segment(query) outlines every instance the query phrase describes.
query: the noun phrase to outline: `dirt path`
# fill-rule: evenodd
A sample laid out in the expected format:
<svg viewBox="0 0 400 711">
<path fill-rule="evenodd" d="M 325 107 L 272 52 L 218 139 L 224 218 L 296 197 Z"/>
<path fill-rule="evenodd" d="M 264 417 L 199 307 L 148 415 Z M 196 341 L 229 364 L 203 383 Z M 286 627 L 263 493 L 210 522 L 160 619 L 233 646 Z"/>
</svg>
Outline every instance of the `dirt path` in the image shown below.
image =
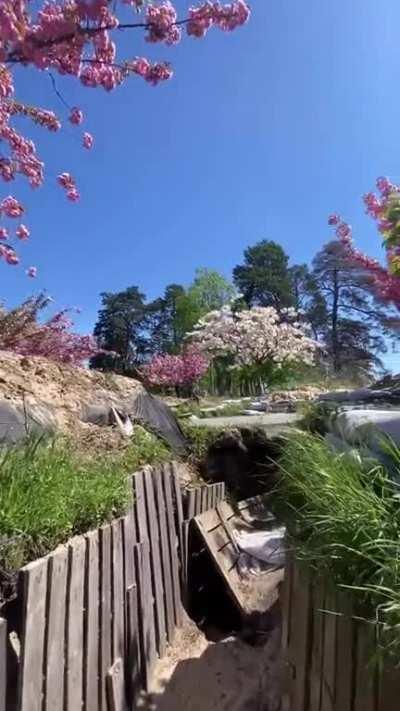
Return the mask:
<svg viewBox="0 0 400 711">
<path fill-rule="evenodd" d="M 142 700 L 138 707 L 150 711 L 279 711 L 279 687 L 280 665 L 279 657 L 280 629 L 275 629 L 264 646 L 252 647 L 233 637 L 215 643 L 209 642 L 191 621 L 187 621 L 184 627 L 178 631 L 174 644 L 164 659 L 159 661 L 155 673 L 150 695 Z"/>
</svg>

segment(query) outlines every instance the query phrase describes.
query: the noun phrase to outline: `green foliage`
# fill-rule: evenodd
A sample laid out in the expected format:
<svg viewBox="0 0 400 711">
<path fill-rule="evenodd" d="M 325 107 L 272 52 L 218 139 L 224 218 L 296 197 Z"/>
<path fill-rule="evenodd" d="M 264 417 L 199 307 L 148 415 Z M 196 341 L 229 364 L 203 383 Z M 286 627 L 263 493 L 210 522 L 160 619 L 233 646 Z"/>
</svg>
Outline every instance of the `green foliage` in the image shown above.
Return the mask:
<svg viewBox="0 0 400 711">
<path fill-rule="evenodd" d="M 244 264 L 236 266 L 233 271 L 233 278 L 235 285 L 244 298 L 248 305 L 273 306 L 279 310 L 294 305 L 294 299 L 291 284 L 291 279 L 288 264 L 289 259 L 281 246 L 273 241 L 263 240 L 248 248 L 244 251 Z"/>
<path fill-rule="evenodd" d="M 321 438 L 308 434 L 295 433 L 285 440 L 280 461 L 281 479 L 274 497 L 276 510 L 280 518 L 286 523 L 291 541 L 298 557 L 307 561 L 318 574 L 325 575 L 337 585 L 351 590 L 358 607 L 358 613 L 381 622 L 382 642 L 387 652 L 399 653 L 400 597 L 400 520 L 399 491 L 382 466 L 374 460 L 362 460 L 357 453 L 335 453 Z M 389 454 L 395 468 L 399 473 L 400 451 L 391 444 Z"/>
<path fill-rule="evenodd" d="M 31 441 L 20 447 L 2 451 L 0 462 L 0 568 L 9 570 L 17 568 L 29 561 L 44 554 L 73 535 L 82 533 L 122 514 L 127 508 L 131 499 L 131 490 L 127 476 L 146 464 L 171 458 L 169 449 L 153 435 L 137 426 L 130 444 L 121 453 L 98 456 L 90 456 L 77 453 L 71 441 L 61 439 L 48 441 Z"/>
<path fill-rule="evenodd" d="M 189 459 L 192 464 L 200 468 L 204 460 L 211 445 L 215 442 L 218 437 L 226 428 L 196 426 L 187 421 L 183 420 L 180 423 L 184 433 L 189 443 L 190 453 Z"/>
<path fill-rule="evenodd" d="M 200 268 L 196 270 L 194 280 L 185 293 L 180 296 L 177 301 L 176 316 L 176 329 L 182 341 L 186 334 L 192 330 L 194 326 L 200 318 L 210 311 L 220 308 L 231 301 L 235 295 L 235 289 L 231 283 L 217 271 L 204 268 Z"/>
</svg>

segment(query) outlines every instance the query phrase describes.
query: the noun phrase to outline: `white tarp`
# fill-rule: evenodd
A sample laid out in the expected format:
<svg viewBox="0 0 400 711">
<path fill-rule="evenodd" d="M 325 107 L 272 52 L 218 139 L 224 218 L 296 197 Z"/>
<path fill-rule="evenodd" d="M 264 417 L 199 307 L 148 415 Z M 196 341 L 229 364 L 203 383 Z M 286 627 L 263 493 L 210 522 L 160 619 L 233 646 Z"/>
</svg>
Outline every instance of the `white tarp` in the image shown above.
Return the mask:
<svg viewBox="0 0 400 711">
<path fill-rule="evenodd" d="M 284 542 L 286 531 L 285 527 L 280 527 L 270 530 L 264 530 L 248 532 L 235 530 L 234 534 L 236 542 L 241 552 L 238 563 L 238 567 L 241 574 L 260 574 L 271 566 L 281 567 L 285 565 L 285 551 Z"/>
</svg>

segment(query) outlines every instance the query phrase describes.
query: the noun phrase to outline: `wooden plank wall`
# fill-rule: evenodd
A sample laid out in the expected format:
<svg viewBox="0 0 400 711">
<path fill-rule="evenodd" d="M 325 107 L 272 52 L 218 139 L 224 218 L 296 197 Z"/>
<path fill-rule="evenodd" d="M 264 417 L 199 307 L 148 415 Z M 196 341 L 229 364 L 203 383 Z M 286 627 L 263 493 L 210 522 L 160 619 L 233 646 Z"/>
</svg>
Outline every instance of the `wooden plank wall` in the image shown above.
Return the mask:
<svg viewBox="0 0 400 711">
<path fill-rule="evenodd" d="M 282 645 L 286 671 L 284 677 L 282 711 L 394 711 L 399 708 L 400 684 L 400 670 L 391 668 L 380 671 L 372 661 L 376 655 L 376 629 L 374 625 L 354 617 L 350 597 L 319 581 L 315 583 L 310 575 L 291 559 L 287 566 L 282 595 L 283 629 Z"/>
<path fill-rule="evenodd" d="M 179 478 L 181 464 L 169 463 L 154 467 L 147 467 L 132 476 L 134 503 L 129 514 L 82 536 L 75 537 L 48 555 L 25 566 L 20 572 L 20 590 L 23 614 L 21 629 L 21 650 L 16 711 L 106 711 L 123 708 L 126 699 L 129 707 L 140 689 L 148 686 L 157 656 L 162 657 L 173 640 L 177 627 L 182 624 L 182 603 L 180 570 L 184 553 L 182 545 L 187 542 L 184 522 L 190 497 L 182 496 Z M 224 497 L 224 485 L 218 484 L 192 490 L 197 503 L 193 507 L 193 514 L 217 504 Z M 5 623 L 0 619 L 0 711 L 5 711 L 6 646 L 7 640 Z"/>
</svg>

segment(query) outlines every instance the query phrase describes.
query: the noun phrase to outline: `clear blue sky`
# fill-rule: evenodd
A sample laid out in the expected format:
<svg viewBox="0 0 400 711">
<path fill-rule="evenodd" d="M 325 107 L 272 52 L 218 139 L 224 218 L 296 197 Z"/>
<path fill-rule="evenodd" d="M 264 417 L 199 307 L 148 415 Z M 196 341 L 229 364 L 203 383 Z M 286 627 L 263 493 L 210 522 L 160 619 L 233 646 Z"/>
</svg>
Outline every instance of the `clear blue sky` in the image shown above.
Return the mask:
<svg viewBox="0 0 400 711">
<path fill-rule="evenodd" d="M 81 105 L 87 116 L 87 128 L 95 135 L 96 147 L 91 154 L 81 151 L 79 134 L 71 127 L 56 136 L 34 131 L 47 165 L 47 185 L 37 192 L 17 186 L 29 209 L 26 221 L 33 232 L 30 244 L 20 248 L 25 263 L 38 265 L 39 277 L 34 283 L 21 270 L 3 266 L 1 296 L 12 305 L 39 288 L 47 289 L 60 306 L 71 305 L 84 308 L 76 326 L 81 330 L 91 329 L 95 320 L 101 291 L 118 291 L 136 283 L 151 298 L 159 294 L 169 282 L 189 283 L 196 265 L 215 268 L 228 275 L 241 258 L 245 247 L 265 237 L 281 242 L 294 262 L 308 261 L 330 235 L 325 219 L 332 210 L 340 211 L 353 225 L 359 246 L 371 253 L 381 255 L 375 229 L 363 212 L 360 195 L 372 187 L 376 176 L 383 174 L 400 179 L 400 103 L 398 90 L 400 70 L 400 3 L 396 0 L 253 0 L 251 22 L 234 33 L 224 34 L 214 30 L 203 40 L 186 39 L 178 48 L 146 46 L 139 33 L 131 33 L 125 41 L 133 53 L 166 58 L 174 62 L 175 78 L 155 89 L 134 78 L 114 93 L 81 89 L 75 81 L 59 79 L 59 86 L 69 103 Z M 47 76 L 20 71 L 17 82 L 18 98 L 51 107 L 65 115 L 52 90 Z M 83 197 L 78 205 L 71 205 L 53 182 L 61 169 L 74 173 Z"/>
</svg>

